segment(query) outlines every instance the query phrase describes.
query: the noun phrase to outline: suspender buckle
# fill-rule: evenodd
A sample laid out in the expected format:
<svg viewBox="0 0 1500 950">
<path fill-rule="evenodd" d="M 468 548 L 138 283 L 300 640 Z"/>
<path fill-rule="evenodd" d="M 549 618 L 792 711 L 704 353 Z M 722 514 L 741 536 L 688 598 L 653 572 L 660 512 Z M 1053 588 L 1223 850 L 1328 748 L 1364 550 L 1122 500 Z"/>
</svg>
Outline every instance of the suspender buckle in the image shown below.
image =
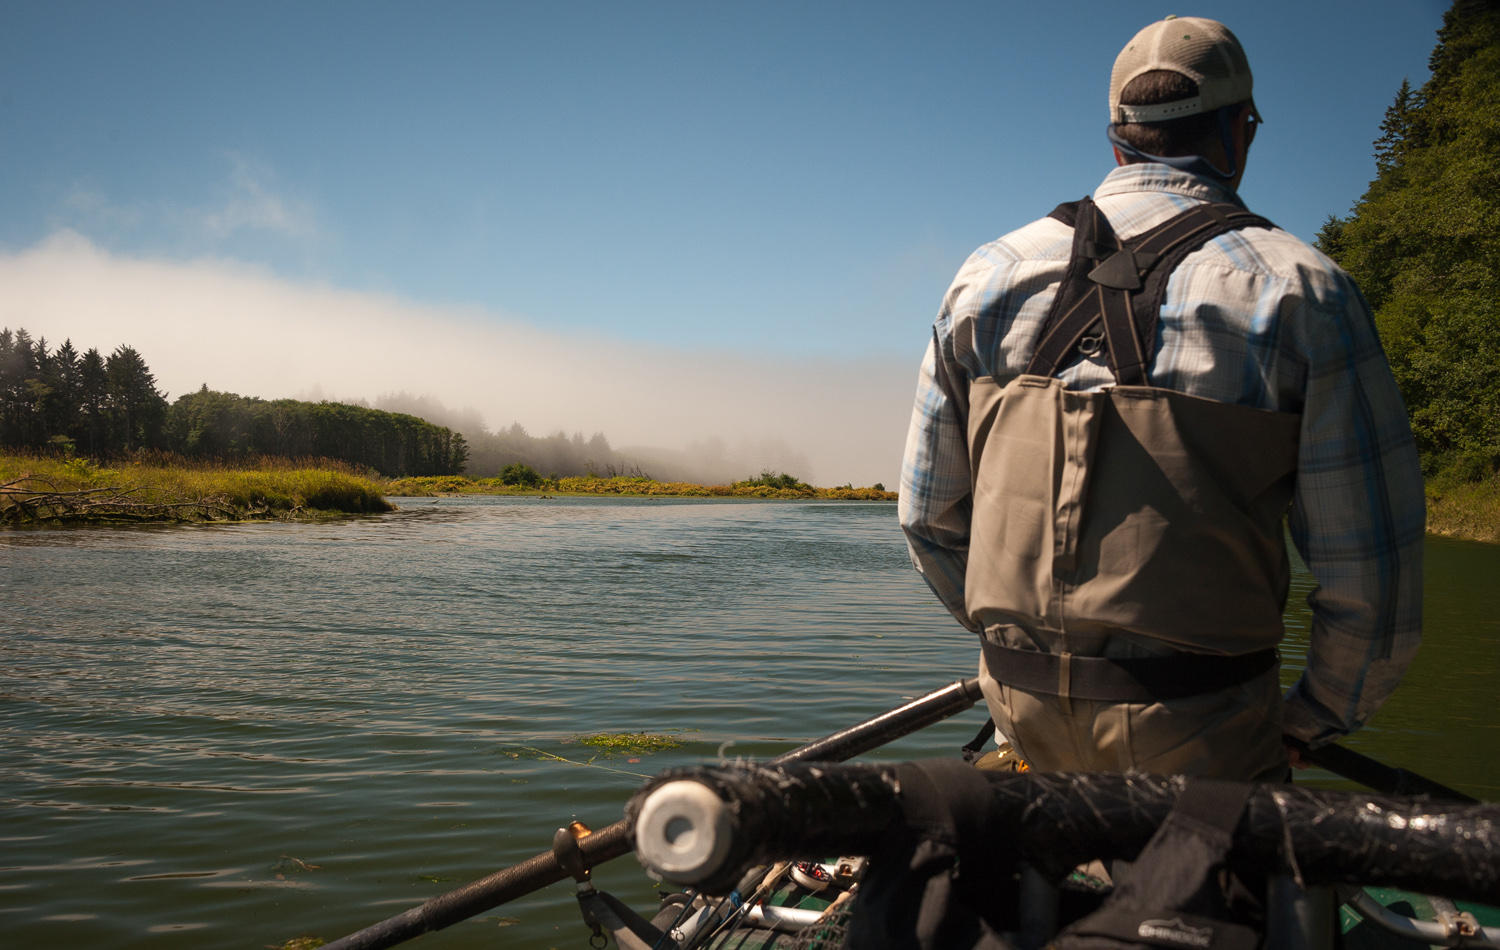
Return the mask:
<svg viewBox="0 0 1500 950">
<path fill-rule="evenodd" d="M 1138 291 L 1144 286 L 1141 279 L 1140 268 L 1133 252 L 1128 248 L 1122 248 L 1090 271 L 1087 276 L 1089 280 L 1108 288 L 1125 291 Z"/>
</svg>

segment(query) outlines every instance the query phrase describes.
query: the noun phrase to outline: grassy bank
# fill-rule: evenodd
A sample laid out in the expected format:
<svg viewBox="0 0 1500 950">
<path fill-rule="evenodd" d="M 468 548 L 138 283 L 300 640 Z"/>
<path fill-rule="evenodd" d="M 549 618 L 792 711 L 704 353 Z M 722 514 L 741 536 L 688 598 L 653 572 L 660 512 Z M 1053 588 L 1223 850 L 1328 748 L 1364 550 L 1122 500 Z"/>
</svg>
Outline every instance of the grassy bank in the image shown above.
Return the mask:
<svg viewBox="0 0 1500 950">
<path fill-rule="evenodd" d="M 1500 477 L 1492 476 L 1481 481 L 1452 483 L 1430 482 L 1427 487 L 1427 529 L 1431 533 L 1449 537 L 1490 542 L 1500 542 Z"/>
<path fill-rule="evenodd" d="M 102 466 L 88 460 L 0 455 L 0 524 L 193 522 L 315 518 L 331 514 L 377 512 L 394 510 L 384 499 L 385 485 L 337 462 L 263 459 L 233 464 L 193 462 L 168 456 L 154 456 Z"/>
<path fill-rule="evenodd" d="M 384 498 L 459 494 L 612 496 L 639 497 L 720 497 L 895 501 L 898 496 L 880 486 L 819 488 L 796 482 L 794 487 L 743 482 L 727 485 L 704 485 L 636 477 L 582 477 L 540 478 L 529 484 L 507 484 L 503 479 L 459 476 L 418 477 L 387 481 L 334 461 L 261 458 L 228 464 L 159 456 L 99 465 L 87 460 L 0 454 L 0 525 L 40 523 L 130 523 L 313 519 L 331 515 L 395 510 Z M 1427 486 L 1428 532 L 1441 536 L 1500 543 L 1500 476 L 1475 482 L 1434 479 Z"/>
<path fill-rule="evenodd" d="M 648 478 L 587 476 L 538 479 L 530 484 L 508 484 L 500 478 L 471 479 L 464 476 L 443 476 L 401 479 L 390 484 L 387 494 L 397 496 L 416 496 L 446 494 L 504 494 L 611 495 L 622 496 L 733 497 L 783 499 L 819 499 L 895 501 L 898 493 L 885 491 L 881 486 L 859 488 L 851 487 L 818 488 L 799 483 L 793 487 L 745 482 L 728 485 L 702 485 L 684 482 L 665 482 Z"/>
</svg>

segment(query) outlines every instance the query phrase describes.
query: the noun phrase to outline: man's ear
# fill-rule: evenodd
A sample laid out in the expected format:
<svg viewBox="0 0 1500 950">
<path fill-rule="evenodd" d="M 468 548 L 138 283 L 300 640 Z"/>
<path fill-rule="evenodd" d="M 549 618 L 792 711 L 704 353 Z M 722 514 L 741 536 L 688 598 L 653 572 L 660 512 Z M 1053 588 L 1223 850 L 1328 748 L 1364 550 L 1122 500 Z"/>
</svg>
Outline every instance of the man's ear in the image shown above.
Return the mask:
<svg viewBox="0 0 1500 950">
<path fill-rule="evenodd" d="M 1239 165 L 1243 166 L 1244 160 L 1255 137 L 1257 123 L 1251 120 L 1251 105 L 1245 104 L 1235 117 L 1233 125 L 1233 144 L 1237 152 L 1236 160 Z"/>
<path fill-rule="evenodd" d="M 1112 146 L 1113 153 L 1118 166 L 1123 166 L 1127 164 L 1125 157 L 1123 156 L 1118 147 Z"/>
</svg>

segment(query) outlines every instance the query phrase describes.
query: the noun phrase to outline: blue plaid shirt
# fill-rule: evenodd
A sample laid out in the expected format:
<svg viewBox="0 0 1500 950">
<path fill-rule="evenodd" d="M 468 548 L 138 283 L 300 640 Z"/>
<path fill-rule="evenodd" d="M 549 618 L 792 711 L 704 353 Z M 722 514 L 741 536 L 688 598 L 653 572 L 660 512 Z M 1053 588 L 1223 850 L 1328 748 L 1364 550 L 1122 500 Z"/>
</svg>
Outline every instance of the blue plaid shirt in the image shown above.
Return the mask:
<svg viewBox="0 0 1500 950">
<path fill-rule="evenodd" d="M 1292 539 L 1319 585 L 1308 597 L 1314 615 L 1306 671 L 1286 697 L 1283 728 L 1292 735 L 1317 743 L 1359 728 L 1395 688 L 1420 642 L 1425 504 L 1422 477 L 1404 405 L 1392 378 L 1367 304 L 1349 276 L 1323 255 L 1281 230 L 1245 229 L 1220 236 L 1186 258 L 1170 278 L 1159 319 L 1149 384 L 1227 403 L 1302 415 L 1296 490 L 1289 522 Z M 980 248 L 966 261 L 945 297 L 920 372 L 901 476 L 899 513 L 914 563 L 939 598 L 965 626 L 974 629 L 963 602 L 972 503 L 968 447 L 957 411 L 936 381 L 938 359 L 960 395 L 972 379 L 1024 373 L 1071 252 L 1072 229 L 1044 218 Z M 1093 196 L 1121 239 L 1128 239 L 1202 201 L 1241 202 L 1226 186 L 1158 164 L 1135 164 L 1114 169 Z M 1057 374 L 1069 390 L 1097 390 L 1115 383 L 1103 358 L 1078 360 Z"/>
</svg>

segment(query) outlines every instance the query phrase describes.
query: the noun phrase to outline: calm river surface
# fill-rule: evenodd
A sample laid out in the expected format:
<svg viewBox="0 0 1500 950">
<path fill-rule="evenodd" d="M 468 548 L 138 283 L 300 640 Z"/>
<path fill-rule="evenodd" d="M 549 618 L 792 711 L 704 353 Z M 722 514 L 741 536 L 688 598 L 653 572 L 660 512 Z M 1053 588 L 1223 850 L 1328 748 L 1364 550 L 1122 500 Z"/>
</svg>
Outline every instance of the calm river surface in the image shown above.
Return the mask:
<svg viewBox="0 0 1500 950">
<path fill-rule="evenodd" d="M 326 524 L 0 531 L 0 946 L 263 948 L 306 933 L 331 939 L 549 847 L 552 830 L 576 816 L 600 828 L 647 773 L 725 755 L 769 756 L 973 672 L 977 650 L 909 567 L 892 504 L 413 498 L 398 513 Z M 1500 665 L 1500 547 L 1432 539 L 1428 545 L 1427 644 L 1397 696 L 1350 745 L 1486 798 L 1500 798 L 1500 706 L 1494 699 Z M 423 939 L 431 948 L 587 946 L 568 884 Z M 985 718 L 977 709 L 881 751 L 888 758 L 954 754 Z M 684 746 L 652 755 L 601 755 L 571 740 L 582 733 L 672 732 Z M 654 904 L 649 883 L 629 857 L 597 872 L 602 885 L 644 910 Z M 1304 571 L 1292 596 L 1286 678 L 1294 679 L 1306 624 Z"/>
</svg>

